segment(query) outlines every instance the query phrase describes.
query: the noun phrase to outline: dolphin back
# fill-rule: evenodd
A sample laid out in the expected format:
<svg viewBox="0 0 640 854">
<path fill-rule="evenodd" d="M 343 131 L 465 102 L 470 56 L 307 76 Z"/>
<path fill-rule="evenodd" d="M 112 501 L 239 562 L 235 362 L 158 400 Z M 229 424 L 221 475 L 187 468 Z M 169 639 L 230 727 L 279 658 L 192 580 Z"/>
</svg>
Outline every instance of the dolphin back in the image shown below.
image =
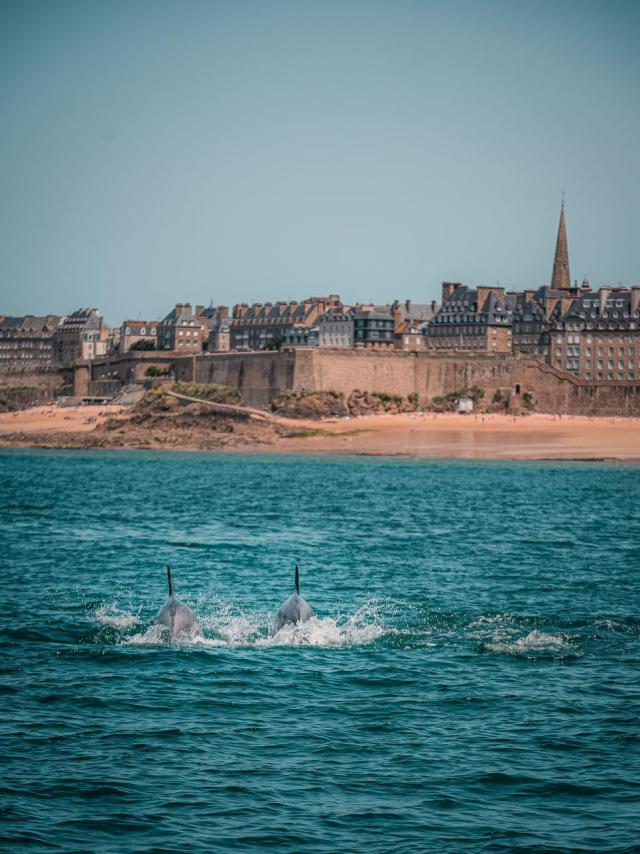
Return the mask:
<svg viewBox="0 0 640 854">
<path fill-rule="evenodd" d="M 281 605 L 276 615 L 275 626 L 277 632 L 287 623 L 294 624 L 308 621 L 313 615 L 313 611 L 310 605 L 298 593 L 294 593 Z"/>
<path fill-rule="evenodd" d="M 194 613 L 190 608 L 182 603 L 175 595 L 171 595 L 165 604 L 159 611 L 156 617 L 156 623 L 169 629 L 173 636 L 186 632 L 195 633 L 201 631 Z"/>
</svg>

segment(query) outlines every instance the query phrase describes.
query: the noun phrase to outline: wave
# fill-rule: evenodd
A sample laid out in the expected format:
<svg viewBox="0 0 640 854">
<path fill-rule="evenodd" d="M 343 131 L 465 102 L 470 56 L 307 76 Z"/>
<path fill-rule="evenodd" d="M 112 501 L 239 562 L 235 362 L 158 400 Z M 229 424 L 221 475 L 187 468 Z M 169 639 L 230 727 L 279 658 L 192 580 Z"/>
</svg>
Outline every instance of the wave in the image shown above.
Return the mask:
<svg viewBox="0 0 640 854">
<path fill-rule="evenodd" d="M 525 636 L 519 637 L 513 640 L 500 640 L 496 639 L 484 644 L 484 649 L 493 652 L 519 656 L 559 655 L 563 656 L 576 654 L 575 643 L 574 639 L 567 635 L 544 632 L 534 629 Z"/>
<path fill-rule="evenodd" d="M 127 611 L 116 602 L 101 605 L 92 612 L 93 621 L 101 627 L 89 640 L 101 644 L 125 646 L 161 646 L 215 648 L 249 648 L 262 649 L 284 647 L 334 648 L 365 645 L 381 642 L 388 648 L 430 649 L 451 646 L 474 647 L 477 652 L 534 658 L 563 659 L 579 657 L 594 643 L 620 643 L 619 638 L 635 640 L 638 633 L 635 625 L 600 617 L 586 621 L 578 618 L 554 620 L 540 616 L 505 613 L 467 615 L 430 610 L 425 606 L 390 598 L 372 598 L 357 608 L 337 608 L 335 614 L 314 617 L 307 623 L 285 626 L 274 632 L 274 609 L 245 608 L 232 600 L 220 597 L 194 605 L 201 631 L 175 638 L 170 636 L 165 628 L 154 624 L 151 617 L 140 617 L 145 605 Z"/>
</svg>

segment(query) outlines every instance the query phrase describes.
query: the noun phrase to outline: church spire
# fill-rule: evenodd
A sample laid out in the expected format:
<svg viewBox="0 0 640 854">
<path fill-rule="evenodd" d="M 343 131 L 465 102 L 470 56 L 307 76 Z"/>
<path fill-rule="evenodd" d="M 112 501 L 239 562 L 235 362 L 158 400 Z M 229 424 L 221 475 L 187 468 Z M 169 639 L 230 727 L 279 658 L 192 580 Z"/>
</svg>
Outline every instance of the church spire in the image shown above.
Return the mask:
<svg viewBox="0 0 640 854">
<path fill-rule="evenodd" d="M 563 194 L 556 248 L 552 275 L 551 286 L 552 289 L 568 289 L 571 287 L 565 217 L 564 206 L 564 194 Z"/>
</svg>

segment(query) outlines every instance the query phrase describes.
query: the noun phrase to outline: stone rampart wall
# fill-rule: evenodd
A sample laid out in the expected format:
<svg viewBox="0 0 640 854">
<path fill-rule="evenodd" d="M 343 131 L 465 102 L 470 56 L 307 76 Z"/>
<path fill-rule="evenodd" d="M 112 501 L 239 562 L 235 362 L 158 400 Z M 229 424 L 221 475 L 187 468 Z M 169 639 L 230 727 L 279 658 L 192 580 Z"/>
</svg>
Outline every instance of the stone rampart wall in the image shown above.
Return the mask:
<svg viewBox="0 0 640 854">
<path fill-rule="evenodd" d="M 244 401 L 253 406 L 266 407 L 282 390 L 296 387 L 295 374 L 296 354 L 292 352 L 267 351 L 258 353 L 240 353 L 206 354 L 196 358 L 188 357 L 176 360 L 176 380 L 226 385 L 238 388 Z"/>
<path fill-rule="evenodd" d="M 203 354 L 196 356 L 142 353 L 93 366 L 92 380 L 107 379 L 116 371 L 124 382 L 142 378 L 145 369 L 152 363 L 159 367 L 173 361 L 177 380 L 228 385 L 239 389 L 245 403 L 265 408 L 284 389 L 336 390 L 348 395 L 355 390 L 405 395 L 416 393 L 423 405 L 437 396 L 476 386 L 485 391 L 485 401 L 490 401 L 497 388 L 509 395 L 516 406 L 526 392 L 531 395 L 537 411 L 589 415 L 640 415 L 640 382 L 587 383 L 529 356 L 448 354 L 367 351 L 361 350 L 299 349 L 295 351 Z"/>
<path fill-rule="evenodd" d="M 0 371 L 0 398 L 20 406 L 28 406 L 36 404 L 50 402 L 59 394 L 63 384 L 62 375 L 56 370 L 29 370 L 23 371 L 13 368 L 12 369 Z"/>
</svg>

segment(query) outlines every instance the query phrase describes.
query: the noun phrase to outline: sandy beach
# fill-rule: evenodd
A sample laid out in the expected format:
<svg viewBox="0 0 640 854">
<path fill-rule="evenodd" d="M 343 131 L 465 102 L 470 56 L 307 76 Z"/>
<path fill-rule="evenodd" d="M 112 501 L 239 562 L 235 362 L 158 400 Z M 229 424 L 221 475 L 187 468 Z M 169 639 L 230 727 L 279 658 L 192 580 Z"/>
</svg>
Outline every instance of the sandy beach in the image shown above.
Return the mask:
<svg viewBox="0 0 640 854">
<path fill-rule="evenodd" d="M 538 414 L 521 417 L 501 415 L 473 415 L 411 413 L 395 415 L 377 415 L 346 419 L 317 421 L 277 418 L 275 422 L 290 431 L 289 437 L 277 437 L 272 442 L 256 444 L 255 449 L 263 452 L 306 453 L 339 453 L 499 459 L 589 459 L 640 460 L 640 419 L 561 416 Z M 18 412 L 0 414 L 0 445 L 30 445 L 30 436 L 34 445 L 42 445 L 45 438 L 87 434 L 113 416 L 123 416 L 127 409 L 117 406 L 89 406 L 62 408 L 54 406 L 43 406 Z M 192 449 L 198 445 L 187 442 L 171 446 L 175 449 Z M 250 443 L 229 450 L 252 451 Z M 20 441 L 13 440 L 16 434 L 20 435 Z"/>
</svg>

